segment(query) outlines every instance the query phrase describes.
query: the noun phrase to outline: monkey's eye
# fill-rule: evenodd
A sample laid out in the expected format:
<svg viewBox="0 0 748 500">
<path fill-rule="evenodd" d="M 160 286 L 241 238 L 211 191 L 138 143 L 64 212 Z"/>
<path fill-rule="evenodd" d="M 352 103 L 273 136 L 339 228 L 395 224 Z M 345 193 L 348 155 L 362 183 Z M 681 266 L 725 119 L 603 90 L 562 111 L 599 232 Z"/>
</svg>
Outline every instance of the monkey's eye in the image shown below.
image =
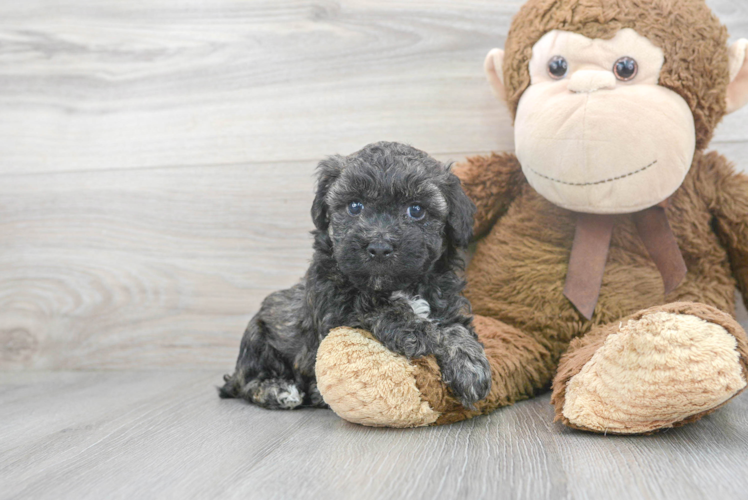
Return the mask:
<svg viewBox="0 0 748 500">
<path fill-rule="evenodd" d="M 353 216 L 359 215 L 363 210 L 364 206 L 361 202 L 357 201 L 353 201 L 348 204 L 347 209 L 348 213 Z"/>
<path fill-rule="evenodd" d="M 632 57 L 621 57 L 615 64 L 613 69 L 614 73 L 618 80 L 625 81 L 630 81 L 638 74 L 638 64 Z"/>
<path fill-rule="evenodd" d="M 568 63 L 566 59 L 561 56 L 555 56 L 551 58 L 548 64 L 548 71 L 551 78 L 559 80 L 565 77 L 568 71 Z"/>
<path fill-rule="evenodd" d="M 407 213 L 409 217 L 415 220 L 421 220 L 425 217 L 426 211 L 423 207 L 418 204 L 413 204 L 407 208 Z"/>
</svg>

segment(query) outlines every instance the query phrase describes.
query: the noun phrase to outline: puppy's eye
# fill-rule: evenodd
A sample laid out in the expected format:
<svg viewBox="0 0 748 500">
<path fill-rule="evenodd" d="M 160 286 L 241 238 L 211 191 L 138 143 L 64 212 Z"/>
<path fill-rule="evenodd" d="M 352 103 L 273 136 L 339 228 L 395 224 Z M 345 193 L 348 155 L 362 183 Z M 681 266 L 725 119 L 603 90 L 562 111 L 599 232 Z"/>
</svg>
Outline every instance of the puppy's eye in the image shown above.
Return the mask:
<svg viewBox="0 0 748 500">
<path fill-rule="evenodd" d="M 614 73 L 618 80 L 625 81 L 629 81 L 633 79 L 637 75 L 638 71 L 638 64 L 633 58 L 629 57 L 621 57 L 615 64 L 613 69 Z"/>
<path fill-rule="evenodd" d="M 347 209 L 348 213 L 353 216 L 359 215 L 363 210 L 364 206 L 361 202 L 355 201 L 348 203 Z"/>
<path fill-rule="evenodd" d="M 420 220 L 424 218 L 426 211 L 423 207 L 417 204 L 410 205 L 407 210 L 407 213 L 409 217 L 415 220 Z"/>
<path fill-rule="evenodd" d="M 548 66 L 548 71 L 551 78 L 558 80 L 563 79 L 566 75 L 568 71 L 568 62 L 564 57 L 560 56 L 555 56 L 550 59 Z"/>
</svg>

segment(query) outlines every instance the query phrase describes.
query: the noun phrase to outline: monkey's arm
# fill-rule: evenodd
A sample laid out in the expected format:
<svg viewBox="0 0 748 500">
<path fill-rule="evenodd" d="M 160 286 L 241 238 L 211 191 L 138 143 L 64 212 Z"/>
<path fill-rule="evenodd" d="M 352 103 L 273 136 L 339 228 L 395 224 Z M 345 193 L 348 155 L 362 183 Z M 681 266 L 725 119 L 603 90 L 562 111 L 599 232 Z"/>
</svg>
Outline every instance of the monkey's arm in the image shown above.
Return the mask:
<svg viewBox="0 0 748 500">
<path fill-rule="evenodd" d="M 748 175 L 735 171 L 725 158 L 714 153 L 710 153 L 703 158 L 705 174 L 713 178 L 705 189 L 710 210 L 714 217 L 716 231 L 722 243 L 728 252 L 731 268 L 744 302 L 748 307 Z"/>
<path fill-rule="evenodd" d="M 509 205 L 518 194 L 526 181 L 516 156 L 510 153 L 493 153 L 488 156 L 473 156 L 453 166 L 453 172 L 460 178 L 463 188 L 471 200 L 476 204 L 477 210 L 473 230 L 476 239 L 485 235 L 495 223 L 506 211 Z"/>
</svg>

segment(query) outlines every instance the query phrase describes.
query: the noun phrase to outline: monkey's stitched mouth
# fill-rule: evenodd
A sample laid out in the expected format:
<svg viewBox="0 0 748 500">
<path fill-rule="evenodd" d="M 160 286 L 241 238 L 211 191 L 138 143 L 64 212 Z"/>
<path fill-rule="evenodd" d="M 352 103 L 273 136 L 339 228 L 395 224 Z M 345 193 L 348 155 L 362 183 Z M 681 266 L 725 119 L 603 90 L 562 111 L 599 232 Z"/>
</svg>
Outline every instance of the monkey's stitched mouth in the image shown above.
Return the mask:
<svg viewBox="0 0 748 500">
<path fill-rule="evenodd" d="M 658 160 L 656 160 L 646 166 L 631 172 L 607 179 L 597 181 L 580 183 L 569 182 L 553 178 L 540 173 L 533 169 L 528 167 L 529 170 L 538 176 L 556 183 L 573 186 L 589 186 L 598 185 L 615 181 L 632 176 L 647 170 L 656 164 Z"/>
</svg>

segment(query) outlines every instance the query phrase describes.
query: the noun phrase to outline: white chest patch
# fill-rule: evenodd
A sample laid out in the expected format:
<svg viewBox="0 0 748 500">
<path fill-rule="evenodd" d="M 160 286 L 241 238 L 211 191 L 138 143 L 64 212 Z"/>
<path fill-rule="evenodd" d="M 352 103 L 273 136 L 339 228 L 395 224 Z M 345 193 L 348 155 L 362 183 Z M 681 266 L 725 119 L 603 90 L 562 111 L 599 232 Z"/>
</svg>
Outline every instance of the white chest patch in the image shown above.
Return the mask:
<svg viewBox="0 0 748 500">
<path fill-rule="evenodd" d="M 399 292 L 392 292 L 391 299 L 401 299 L 406 300 L 416 315 L 425 319 L 430 315 L 430 306 L 428 302 L 419 296 L 412 296 L 404 292 L 398 291 Z"/>
</svg>

